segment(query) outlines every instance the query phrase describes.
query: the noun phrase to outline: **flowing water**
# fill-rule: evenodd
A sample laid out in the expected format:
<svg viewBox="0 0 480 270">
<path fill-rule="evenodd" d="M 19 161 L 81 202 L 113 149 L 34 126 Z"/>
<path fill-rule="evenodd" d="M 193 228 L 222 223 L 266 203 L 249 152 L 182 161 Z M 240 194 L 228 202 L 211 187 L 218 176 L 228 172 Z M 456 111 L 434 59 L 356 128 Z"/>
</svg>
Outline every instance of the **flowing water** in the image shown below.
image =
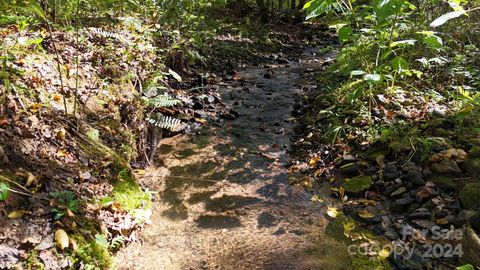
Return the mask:
<svg viewBox="0 0 480 270">
<path fill-rule="evenodd" d="M 231 106 L 240 116 L 235 120 L 227 120 L 202 130 L 195 135 L 180 135 L 162 140 L 155 166 L 147 171 L 143 181 L 153 183 L 158 195 L 153 207 L 152 223 L 146 227 L 141 242 L 131 244 L 116 257 L 117 269 L 342 269 L 347 267 L 349 261 L 344 243 L 331 236 L 342 231 L 337 229 L 332 229 L 325 217 L 325 203 L 312 202 L 311 195 L 301 187 L 289 184 L 303 175 L 290 174 L 287 169 L 289 157 L 287 152 L 295 123 L 291 113 L 297 97 L 310 88 L 314 87 L 313 79 L 316 72 L 320 71 L 325 58 L 315 56 L 313 48 L 288 65 L 250 66 L 239 72 L 242 79 L 219 86 L 223 102 Z"/>
</svg>

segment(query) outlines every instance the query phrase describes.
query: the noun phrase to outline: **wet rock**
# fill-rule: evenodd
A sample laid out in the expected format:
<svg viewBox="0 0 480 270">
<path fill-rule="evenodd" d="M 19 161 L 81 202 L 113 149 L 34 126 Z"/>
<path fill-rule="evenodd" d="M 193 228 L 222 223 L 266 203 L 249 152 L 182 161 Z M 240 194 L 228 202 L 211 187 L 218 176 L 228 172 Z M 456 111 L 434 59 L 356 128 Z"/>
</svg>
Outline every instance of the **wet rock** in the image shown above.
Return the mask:
<svg viewBox="0 0 480 270">
<path fill-rule="evenodd" d="M 475 233 L 473 229 L 469 228 L 466 228 L 462 242 L 463 255 L 460 259 L 461 262 L 466 264 L 467 263 L 471 264 L 476 267 L 480 267 L 480 256 L 477 255 L 480 254 L 480 240 L 479 236 Z"/>
<path fill-rule="evenodd" d="M 195 110 L 194 112 L 194 116 L 200 118 L 208 118 L 208 113 L 204 112 L 206 111 L 200 110 Z"/>
<path fill-rule="evenodd" d="M 472 227 L 473 228 L 478 232 L 480 232 L 480 212 L 477 212 L 477 213 L 473 215 L 470 219 L 470 224 Z"/>
<path fill-rule="evenodd" d="M 393 269 L 404 270 L 419 270 L 424 269 L 424 263 L 422 257 L 414 253 L 413 253 L 411 257 L 411 258 L 404 257 L 403 255 L 393 256 L 389 257 L 394 267 Z"/>
<path fill-rule="evenodd" d="M 194 110 L 202 110 L 204 107 L 202 103 L 198 101 L 195 101 L 193 107 Z"/>
<path fill-rule="evenodd" d="M 401 198 L 394 201 L 392 205 L 392 208 L 395 210 L 400 210 L 405 207 L 413 203 L 414 201 L 414 199 L 412 197 L 408 196 Z"/>
<path fill-rule="evenodd" d="M 461 169 L 458 167 L 457 162 L 456 162 L 453 160 L 442 160 L 442 161 L 432 164 L 431 169 L 435 172 L 447 174 L 458 174 L 462 173 Z"/>
<path fill-rule="evenodd" d="M 400 176 L 400 172 L 399 172 L 395 163 L 389 163 L 384 165 L 383 172 L 384 178 L 388 180 L 393 180 Z"/>
<path fill-rule="evenodd" d="M 425 182 L 423 178 L 423 174 L 419 171 L 415 170 L 410 170 L 412 171 L 408 171 L 406 175 L 402 178 L 410 182 L 415 185 L 420 186 L 425 184 Z"/>
<path fill-rule="evenodd" d="M 409 218 L 412 219 L 429 219 L 431 217 L 431 213 L 425 209 L 421 209 L 423 208 L 419 209 L 418 209 L 414 212 L 408 215 Z"/>
<path fill-rule="evenodd" d="M 220 115 L 221 118 L 223 119 L 230 120 L 234 120 L 238 118 L 239 116 L 240 115 L 236 112 L 232 110 L 229 110 L 231 111 L 225 113 L 225 112 Z"/>
<path fill-rule="evenodd" d="M 395 191 L 403 185 L 400 183 L 396 183 L 389 185 L 388 184 L 392 182 L 388 182 L 386 187 L 384 189 L 383 193 L 387 195 L 389 195 Z"/>
<path fill-rule="evenodd" d="M 469 160 L 464 163 L 462 167 L 466 172 L 469 176 L 475 177 L 479 177 L 480 175 L 480 158 L 474 158 L 476 159 Z"/>
<path fill-rule="evenodd" d="M 391 228 L 387 228 L 384 234 L 382 235 L 388 239 L 393 240 L 397 240 L 399 237 L 398 233 L 393 229 Z"/>
<path fill-rule="evenodd" d="M 372 178 L 369 176 L 362 176 L 360 177 L 354 177 L 350 179 L 346 179 L 345 182 L 345 191 L 353 193 L 357 193 L 365 191 L 367 191 L 373 183 Z"/>
<path fill-rule="evenodd" d="M 433 221 L 429 220 L 417 219 L 411 221 L 412 223 L 413 224 L 420 228 L 426 229 L 430 229 L 436 225 Z"/>
<path fill-rule="evenodd" d="M 357 175 L 359 172 L 359 166 L 355 163 L 349 163 L 340 167 L 340 171 L 344 174 L 349 175 Z"/>
<path fill-rule="evenodd" d="M 454 222 L 453 222 L 455 226 L 460 227 L 469 223 L 471 218 L 477 214 L 478 212 L 479 211 L 469 210 L 462 210 L 457 216 Z"/>
<path fill-rule="evenodd" d="M 462 189 L 459 194 L 459 198 L 462 206 L 466 209 L 471 210 L 476 210 L 480 209 L 480 200 L 478 199 L 478 195 L 480 191 L 480 183 L 467 183 Z"/>
<path fill-rule="evenodd" d="M 430 187 L 426 186 L 421 186 L 423 187 L 418 188 L 415 193 L 415 197 L 417 201 L 421 202 L 431 198 L 437 195 L 437 194 L 436 190 Z"/>
<path fill-rule="evenodd" d="M 277 63 L 282 64 L 289 64 L 290 62 L 288 59 L 284 58 L 277 58 L 276 61 Z"/>
</svg>

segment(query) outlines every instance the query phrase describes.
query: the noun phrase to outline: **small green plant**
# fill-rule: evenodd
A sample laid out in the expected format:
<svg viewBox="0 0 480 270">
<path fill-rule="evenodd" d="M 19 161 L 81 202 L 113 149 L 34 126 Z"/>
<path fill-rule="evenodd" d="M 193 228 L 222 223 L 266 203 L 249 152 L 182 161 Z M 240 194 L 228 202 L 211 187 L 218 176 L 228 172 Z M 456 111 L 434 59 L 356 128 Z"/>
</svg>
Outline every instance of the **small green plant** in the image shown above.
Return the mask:
<svg viewBox="0 0 480 270">
<path fill-rule="evenodd" d="M 53 207 L 52 211 L 54 214 L 54 220 L 58 220 L 65 216 L 65 215 L 69 216 L 73 216 L 79 209 L 79 203 L 72 191 L 64 190 L 66 191 L 53 192 L 49 194 L 53 199 L 51 204 Z"/>
<path fill-rule="evenodd" d="M 9 198 L 10 194 L 9 184 L 2 182 L 0 182 L 0 201 L 5 201 Z"/>
</svg>

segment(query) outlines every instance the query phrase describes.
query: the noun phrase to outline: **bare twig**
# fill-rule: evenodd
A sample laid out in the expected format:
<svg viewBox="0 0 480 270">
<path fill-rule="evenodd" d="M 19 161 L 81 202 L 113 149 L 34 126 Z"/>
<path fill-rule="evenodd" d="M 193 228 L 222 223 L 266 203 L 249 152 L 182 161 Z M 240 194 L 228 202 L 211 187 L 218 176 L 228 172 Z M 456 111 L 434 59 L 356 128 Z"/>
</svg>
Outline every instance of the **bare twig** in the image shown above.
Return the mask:
<svg viewBox="0 0 480 270">
<path fill-rule="evenodd" d="M 52 40 L 52 43 L 56 57 L 57 67 L 59 75 L 61 91 L 63 98 L 64 108 L 66 117 L 68 114 L 68 112 L 66 98 L 66 93 L 64 89 L 63 76 L 62 77 L 61 64 L 61 58 L 54 39 L 52 29 L 50 24 L 47 18 L 45 16 L 44 19 L 47 26 L 47 29 Z"/>
<path fill-rule="evenodd" d="M 30 193 L 30 190 L 29 190 L 25 187 L 10 179 L 2 175 L 0 175 L 0 179 L 7 182 L 12 184 L 25 191 L 29 193 Z"/>
<path fill-rule="evenodd" d="M 79 74 L 79 10 L 80 0 L 77 0 L 76 21 L 76 68 L 75 87 L 74 106 L 74 116 L 76 119 L 76 115 L 78 98 L 79 92 L 78 94 Z"/>
</svg>

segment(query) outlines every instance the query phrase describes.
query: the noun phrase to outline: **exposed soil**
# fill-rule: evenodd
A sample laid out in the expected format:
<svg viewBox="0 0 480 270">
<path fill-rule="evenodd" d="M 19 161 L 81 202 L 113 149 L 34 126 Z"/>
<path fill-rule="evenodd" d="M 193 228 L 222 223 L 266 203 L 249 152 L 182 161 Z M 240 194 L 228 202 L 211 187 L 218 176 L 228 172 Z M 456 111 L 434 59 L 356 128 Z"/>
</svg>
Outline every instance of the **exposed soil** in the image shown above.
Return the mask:
<svg viewBox="0 0 480 270">
<path fill-rule="evenodd" d="M 141 181 L 158 193 L 153 211 L 152 224 L 146 227 L 142 242 L 134 243 L 117 255 L 117 268 L 122 269 L 337 269 L 346 267 L 349 262 L 344 246 L 341 250 L 341 243 L 325 235 L 327 221 L 322 210 L 326 203 L 312 202 L 311 195 L 302 187 L 290 185 L 290 182 L 298 182 L 298 176 L 287 172 L 286 168 L 291 162 L 287 153 L 295 120 L 291 114 L 296 97 L 304 91 L 314 87 L 313 79 L 324 63 L 326 56 L 315 57 L 314 50 L 305 50 L 304 55 L 285 64 L 248 66 L 236 75 L 237 79 L 220 86 L 219 90 L 225 103 L 233 108 L 232 117 L 239 116 L 236 120 L 218 121 L 208 128 L 197 131 L 195 135 L 182 135 L 162 140 L 155 165 L 145 171 Z M 316 244 L 322 242 L 321 248 Z"/>
</svg>

